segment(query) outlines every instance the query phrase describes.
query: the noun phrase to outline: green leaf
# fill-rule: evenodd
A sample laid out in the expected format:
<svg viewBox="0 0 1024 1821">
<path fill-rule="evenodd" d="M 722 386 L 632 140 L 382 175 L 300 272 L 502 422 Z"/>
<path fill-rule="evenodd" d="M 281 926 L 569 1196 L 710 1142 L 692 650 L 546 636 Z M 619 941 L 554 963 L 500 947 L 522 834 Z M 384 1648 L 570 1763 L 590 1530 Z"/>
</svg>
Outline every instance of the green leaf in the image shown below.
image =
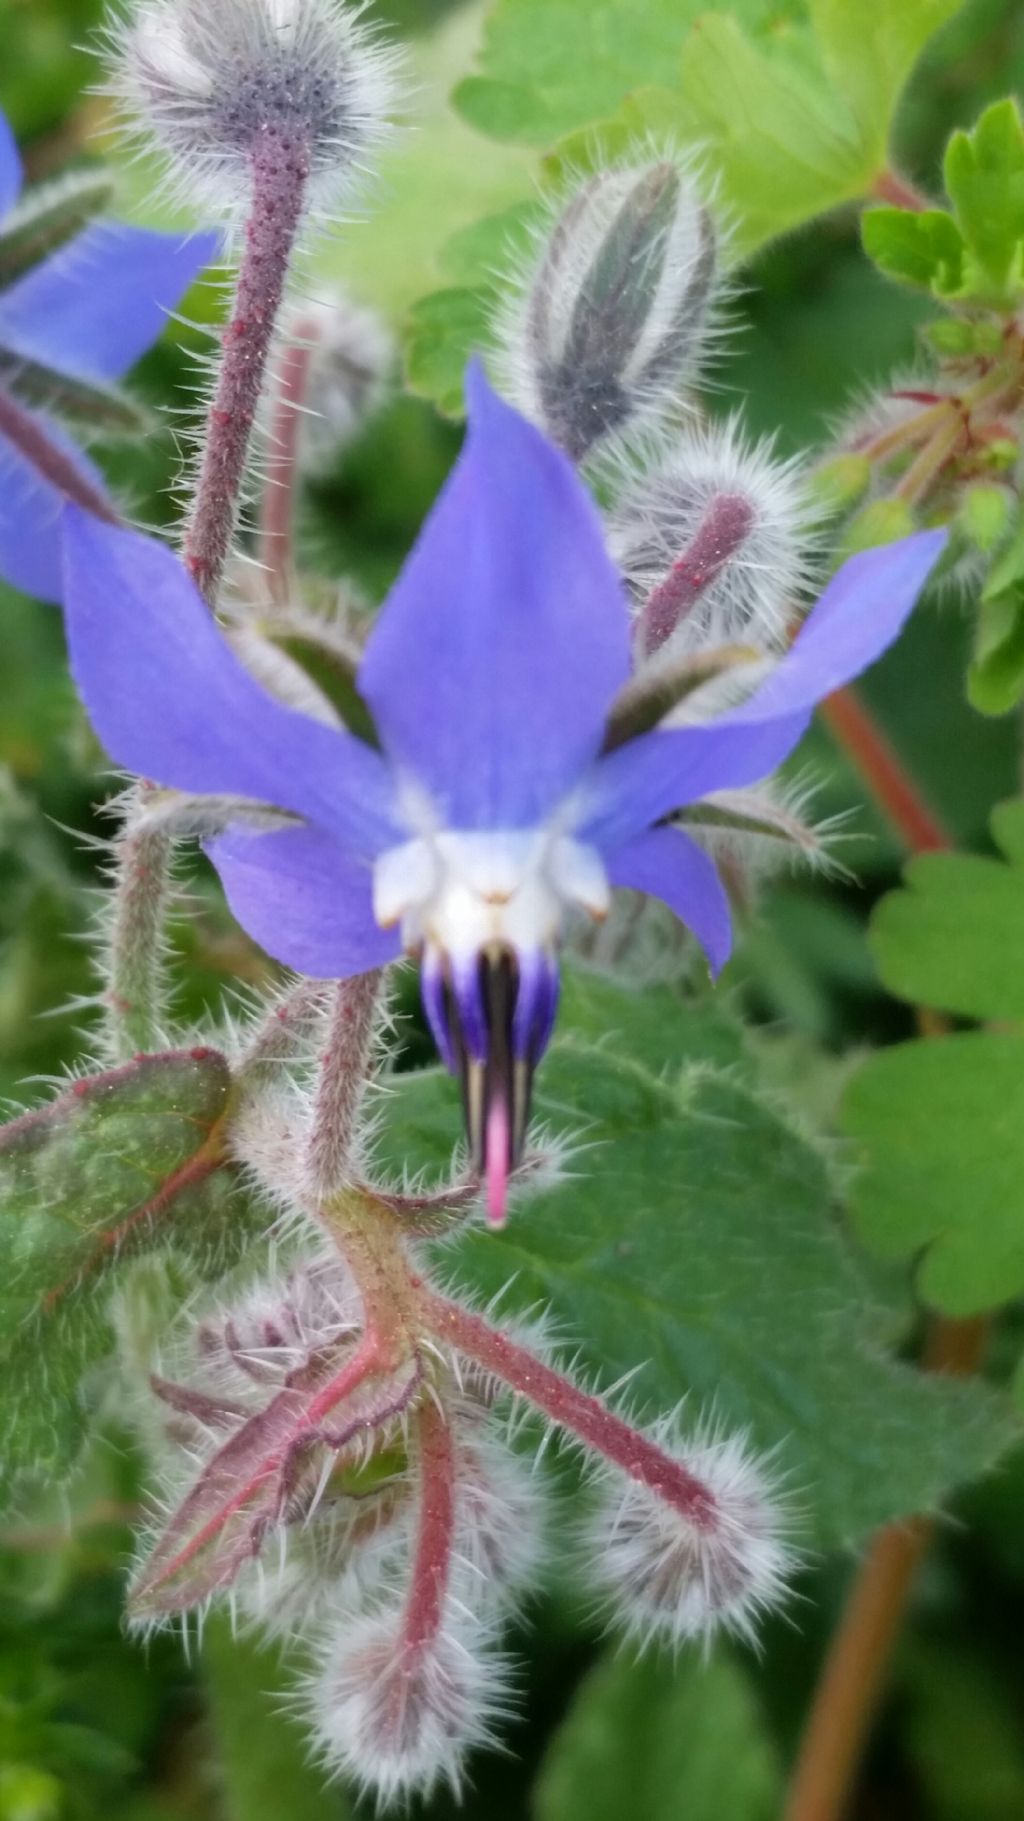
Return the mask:
<svg viewBox="0 0 1024 1821">
<path fill-rule="evenodd" d="M 952 216 L 943 210 L 931 209 L 915 212 L 895 207 L 877 207 L 866 210 L 862 218 L 862 237 L 866 253 L 888 277 L 946 298 L 957 295 L 963 285 L 964 240 Z"/>
<path fill-rule="evenodd" d="M 1024 279 L 1021 248 L 1024 241 L 1024 128 L 1015 100 L 1008 98 L 986 109 L 971 132 L 954 132 L 946 151 L 944 167 L 945 184 L 964 240 L 981 270 L 997 291 L 1018 290 Z"/>
<path fill-rule="evenodd" d="M 647 1821 L 715 1821 L 769 1821 L 778 1814 L 783 1792 L 779 1765 L 745 1675 L 724 1652 L 703 1663 L 694 1654 L 675 1662 L 648 1656 L 637 1664 L 620 1651 L 607 1656 L 585 1679 L 542 1764 L 531 1810 L 536 1821 L 621 1821 L 630 1814 Z"/>
<path fill-rule="evenodd" d="M 900 0 L 897 4 L 866 9 L 863 0 L 809 0 L 809 9 L 826 72 L 857 119 L 865 148 L 870 148 L 880 164 L 883 160 L 892 116 L 903 87 L 929 39 L 962 8 L 963 0 Z"/>
<path fill-rule="evenodd" d="M 872 1057 L 851 1081 L 843 1105 L 842 1128 L 854 1142 L 860 1168 L 852 1193 L 851 1214 L 861 1238 L 885 1257 L 910 1259 L 926 1248 L 917 1276 L 921 1298 L 943 1312 L 963 1317 L 1000 1306 L 1024 1290 L 1024 1037 L 977 1031 L 895 1046 Z"/>
<path fill-rule="evenodd" d="M 114 192 L 114 183 L 109 173 L 102 170 L 72 173 L 29 190 L 6 220 L 0 238 L 0 290 L 9 286 L 34 266 L 57 251 L 109 206 Z"/>
<path fill-rule="evenodd" d="M 0 1357 L 5 1382 L 3 1458 L 6 1473 L 38 1467 L 52 1474 L 67 1472 L 84 1430 L 83 1381 L 88 1370 L 110 1347 L 103 1292 L 126 1261 L 155 1246 L 183 1243 L 191 1219 L 193 1248 L 209 1252 L 218 1244 L 216 1173 L 225 1159 L 218 1134 L 229 1104 L 230 1080 L 226 1062 L 216 1051 L 200 1049 L 138 1059 L 104 1075 L 78 1081 L 51 1104 L 0 1129 Z"/>
<path fill-rule="evenodd" d="M 883 983 L 889 990 L 911 1002 L 982 1020 L 1024 1019 L 1024 801 L 1015 800 L 1000 806 L 993 816 L 993 833 L 1007 860 L 951 854 L 928 854 L 912 860 L 905 871 L 905 888 L 885 896 L 872 919 L 871 941 Z"/>
<path fill-rule="evenodd" d="M 852 1189 L 851 1214 L 864 1241 L 886 1257 L 907 1259 L 924 1250 L 917 1280 L 922 1298 L 945 1312 L 961 1315 L 999 1306 L 1024 1289 L 1024 1035 L 986 1030 L 896 1046 L 869 1059 L 853 1079 L 846 1094 L 841 1123 L 856 1145 L 860 1170 Z M 921 855 L 906 868 L 906 888 L 883 899 L 873 918 L 871 939 L 884 983 L 895 993 L 941 1010 L 998 1023 L 1024 1018 L 1024 800 L 1014 799 L 994 811 L 991 828 L 1005 860 L 949 854 Z"/>
<path fill-rule="evenodd" d="M 612 114 L 627 93 L 643 85 L 659 83 L 676 66 L 686 30 L 701 11 L 703 0 L 649 0 L 639 7 L 634 0 L 498 0 L 488 14 L 482 57 L 483 74 L 466 79 L 455 89 L 454 102 L 462 117 L 481 132 L 500 139 L 513 139 L 541 146 Z M 764 16 L 772 11 L 769 0 L 745 0 L 747 16 Z"/>
<path fill-rule="evenodd" d="M 981 713 L 998 716 L 1010 712 L 1024 699 L 1024 584 L 1023 580 L 1013 588 L 989 597 L 983 592 L 976 621 L 975 643 L 967 678 L 967 693 L 970 704 Z"/>
<path fill-rule="evenodd" d="M 222 1821 L 308 1821 L 345 1821 L 352 1811 L 346 1795 L 335 1785 L 331 1788 L 310 1760 L 309 1741 L 297 1718 L 284 1710 L 284 1694 L 294 1679 L 278 1650 L 261 1646 L 250 1637 L 235 1634 L 225 1614 L 213 1614 L 204 1629 L 203 1660 L 224 1800 Z"/>
<path fill-rule="evenodd" d="M 815 1538 L 824 1544 L 855 1537 L 894 1516 L 933 1505 L 956 1480 L 970 1478 L 994 1457 L 1008 1434 L 1002 1404 L 977 1385 L 943 1383 L 888 1359 L 880 1342 L 891 1317 L 878 1308 L 833 1219 L 834 1190 L 821 1155 L 738 1080 L 735 1065 L 722 1074 L 722 1036 L 713 1013 L 656 991 L 637 995 L 581 975 L 572 983 L 559 1038 L 538 1079 L 537 1118 L 579 1143 L 568 1178 L 517 1208 L 502 1235 L 471 1231 L 445 1253 L 445 1268 L 486 1298 L 507 1286 L 506 1310 L 547 1304 L 588 1365 L 612 1379 L 646 1361 L 633 1383 L 633 1399 L 649 1413 L 672 1408 L 690 1391 L 693 1411 L 713 1407 L 726 1424 L 749 1428 L 759 1446 L 778 1448 Z M 448 1078 L 432 1072 L 398 1079 L 387 1112 L 387 1150 L 394 1161 L 445 1168 L 456 1132 L 457 1112 Z"/>
<path fill-rule="evenodd" d="M 458 418 L 463 413 L 465 369 L 470 353 L 488 340 L 490 300 L 484 291 L 461 287 L 431 293 L 414 306 L 409 318 L 405 346 L 406 375 L 410 389 L 431 399 L 444 414 Z"/>
</svg>

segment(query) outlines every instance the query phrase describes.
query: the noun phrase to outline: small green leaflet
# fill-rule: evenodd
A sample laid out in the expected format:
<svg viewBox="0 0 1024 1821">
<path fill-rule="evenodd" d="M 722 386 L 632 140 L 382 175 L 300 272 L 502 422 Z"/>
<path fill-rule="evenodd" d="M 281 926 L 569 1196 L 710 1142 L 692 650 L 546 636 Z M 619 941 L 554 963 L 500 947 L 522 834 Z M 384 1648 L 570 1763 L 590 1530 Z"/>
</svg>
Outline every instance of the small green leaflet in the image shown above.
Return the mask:
<svg viewBox="0 0 1024 1821">
<path fill-rule="evenodd" d="M 965 1032 L 899 1045 L 871 1057 L 853 1079 L 845 1097 L 843 1123 L 861 1165 L 853 1190 L 851 1212 L 861 1237 L 882 1255 L 899 1258 L 921 1254 L 917 1286 L 925 1301 L 948 1314 L 969 1315 L 999 1306 L 1024 1290 L 1024 1034 L 1003 1028 Z M 917 1003 L 1003 1027 L 1024 1017 L 1024 800 L 1002 805 L 993 815 L 993 832 L 1006 860 L 942 854 L 919 857 L 907 869 L 907 888 L 884 898 L 875 916 L 871 940 L 884 982 L 893 991 Z"/>
</svg>

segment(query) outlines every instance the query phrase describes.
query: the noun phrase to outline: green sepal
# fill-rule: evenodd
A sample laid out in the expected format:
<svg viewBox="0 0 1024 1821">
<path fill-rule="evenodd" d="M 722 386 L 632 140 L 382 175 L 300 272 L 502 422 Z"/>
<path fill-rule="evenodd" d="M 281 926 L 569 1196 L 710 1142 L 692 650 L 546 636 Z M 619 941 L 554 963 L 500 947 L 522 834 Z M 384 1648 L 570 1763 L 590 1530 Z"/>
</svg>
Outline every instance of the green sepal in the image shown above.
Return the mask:
<svg viewBox="0 0 1024 1821">
<path fill-rule="evenodd" d="M 0 292 L 12 285 L 27 272 L 59 250 L 109 207 L 114 191 L 114 180 L 106 171 L 71 173 L 28 191 L 7 218 L 0 236 Z"/>
<path fill-rule="evenodd" d="M 999 716 L 1013 709 L 1024 697 L 1024 525 L 1023 521 L 1012 540 L 993 565 L 982 591 L 977 614 L 973 655 L 968 671 L 967 690 L 969 700 L 979 712 Z"/>
<path fill-rule="evenodd" d="M 0 384 L 30 409 L 46 411 L 96 433 L 112 436 L 142 436 L 152 431 L 152 415 L 124 393 L 58 370 L 9 352 L 0 345 Z"/>
</svg>

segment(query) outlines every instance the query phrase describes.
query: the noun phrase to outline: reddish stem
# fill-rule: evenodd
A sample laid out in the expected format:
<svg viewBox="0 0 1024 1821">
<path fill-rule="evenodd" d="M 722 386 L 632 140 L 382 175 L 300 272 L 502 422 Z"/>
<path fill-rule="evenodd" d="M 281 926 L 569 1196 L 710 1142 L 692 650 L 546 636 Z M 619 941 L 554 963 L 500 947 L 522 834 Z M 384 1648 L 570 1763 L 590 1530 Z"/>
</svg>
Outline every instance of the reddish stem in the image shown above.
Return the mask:
<svg viewBox="0 0 1024 1821">
<path fill-rule="evenodd" d="M 887 1526 L 874 1538 L 854 1582 L 840 1625 L 833 1638 L 806 1726 L 782 1821 L 840 1821 L 884 1686 L 889 1662 L 903 1623 L 916 1571 L 930 1544 L 934 1526 L 929 1519 L 914 1517 L 903 1524 Z M 984 1321 L 954 1322 L 933 1321 L 923 1362 L 931 1369 L 966 1377 L 979 1366 L 987 1331 Z"/>
<path fill-rule="evenodd" d="M 640 639 L 645 654 L 650 656 L 666 642 L 679 624 L 693 609 L 702 595 L 736 554 L 751 530 L 754 514 L 749 501 L 740 494 L 723 494 L 713 498 L 690 544 L 673 564 L 668 574 L 649 596 L 643 608 L 640 621 Z"/>
<path fill-rule="evenodd" d="M 275 374 L 269 444 L 262 494 L 261 561 L 268 579 L 271 596 L 275 603 L 287 604 L 293 589 L 293 535 L 299 475 L 299 442 L 301 430 L 301 409 L 307 397 L 314 349 L 310 342 L 317 329 L 311 320 L 296 326 L 296 335 L 304 339 L 284 349 Z"/>
<path fill-rule="evenodd" d="M 885 169 L 877 175 L 872 186 L 871 195 L 874 200 L 918 213 L 930 207 L 927 197 L 906 179 L 891 169 Z"/>
<path fill-rule="evenodd" d="M 717 1516 L 714 1497 L 703 1483 L 643 1435 L 609 1411 L 607 1407 L 474 1314 L 437 1296 L 425 1298 L 425 1319 L 438 1337 L 506 1384 L 561 1427 L 604 1456 L 628 1476 L 671 1504 L 688 1522 L 711 1529 Z"/>
<path fill-rule="evenodd" d="M 51 439 L 44 419 L 25 409 L 7 392 L 0 388 L 0 436 L 11 444 L 39 474 L 65 497 L 107 523 L 118 523 L 117 515 L 108 500 L 78 467 L 62 447 Z"/>
<path fill-rule="evenodd" d="M 408 1601 L 403 1622 L 403 1646 L 412 1654 L 430 1647 L 440 1630 L 453 1557 L 455 1534 L 455 1451 L 452 1433 L 447 1417 L 428 1393 L 414 1415 L 418 1454 L 420 1494 L 419 1526 Z"/>
<path fill-rule="evenodd" d="M 885 734 L 881 730 L 857 693 L 848 686 L 831 696 L 821 705 L 823 718 L 840 745 L 848 752 L 878 805 L 911 850 L 916 853 L 950 849 L 953 844 L 951 837 L 903 765 Z"/>
<path fill-rule="evenodd" d="M 211 606 L 216 600 L 234 533 L 255 416 L 263 388 L 272 341 L 296 237 L 304 209 L 309 169 L 308 147 L 276 130 L 266 129 L 251 154 L 252 198 L 246 229 L 246 242 L 231 318 L 224 333 L 222 355 L 191 518 L 186 531 L 184 553 L 188 567 Z"/>
</svg>

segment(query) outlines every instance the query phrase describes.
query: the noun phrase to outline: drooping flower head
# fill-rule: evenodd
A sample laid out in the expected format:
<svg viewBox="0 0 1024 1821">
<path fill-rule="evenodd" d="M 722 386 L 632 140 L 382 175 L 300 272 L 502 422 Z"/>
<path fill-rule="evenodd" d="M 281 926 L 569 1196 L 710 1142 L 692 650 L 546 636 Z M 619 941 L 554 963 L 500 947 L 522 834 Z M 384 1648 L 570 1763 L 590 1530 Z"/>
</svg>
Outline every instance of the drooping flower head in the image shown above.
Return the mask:
<svg viewBox="0 0 1024 1821">
<path fill-rule="evenodd" d="M 53 602 L 60 594 L 59 514 L 68 497 L 113 516 L 99 471 L 61 426 L 64 419 L 86 432 L 116 432 L 132 425 L 137 413 L 111 388 L 159 336 L 173 307 L 204 265 L 216 257 L 217 237 L 158 233 L 93 218 L 109 199 L 109 181 L 93 174 L 56 180 L 20 200 L 22 172 L 14 137 L 0 114 L 0 576 L 22 590 Z"/>
<path fill-rule="evenodd" d="M 717 972 L 731 949 L 729 903 L 711 857 L 669 819 L 710 794 L 760 781 L 790 753 L 806 729 L 815 703 L 871 663 L 897 635 L 943 545 L 944 533 L 926 532 L 853 558 L 835 577 L 788 652 L 743 703 L 706 724 L 653 729 L 605 750 L 610 713 L 630 674 L 630 614 L 594 505 L 565 455 L 497 396 L 476 367 L 469 376 L 470 427 L 461 456 L 372 632 L 358 682 L 375 722 L 379 749 L 274 702 L 238 662 L 173 554 L 145 538 L 69 511 L 67 605 L 73 673 L 98 732 L 116 761 L 169 787 L 269 803 L 297 818 L 294 826 L 263 831 L 234 826 L 209 849 L 238 920 L 277 960 L 314 977 L 352 976 L 409 952 L 420 958 L 424 1007 L 443 1059 L 462 1082 L 470 1147 L 487 1180 L 490 1218 L 503 1219 L 508 1175 L 521 1156 L 533 1073 L 552 1032 L 558 992 L 557 948 L 568 915 L 604 918 L 616 885 L 661 897 L 691 929 Z"/>
</svg>

